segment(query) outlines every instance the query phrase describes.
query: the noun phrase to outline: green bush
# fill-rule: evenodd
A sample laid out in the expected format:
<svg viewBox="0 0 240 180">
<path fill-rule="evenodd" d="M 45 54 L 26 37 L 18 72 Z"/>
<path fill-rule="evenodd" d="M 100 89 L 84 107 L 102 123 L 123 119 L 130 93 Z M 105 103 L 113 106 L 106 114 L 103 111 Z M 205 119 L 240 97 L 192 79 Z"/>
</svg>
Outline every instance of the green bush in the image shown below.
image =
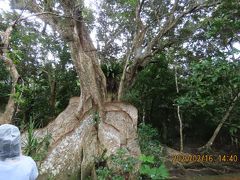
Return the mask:
<svg viewBox="0 0 240 180">
<path fill-rule="evenodd" d="M 116 180 L 123 180 L 127 177 L 128 177 L 134 172 L 134 168 L 137 163 L 139 162 L 138 159 L 131 157 L 127 155 L 127 150 L 122 148 L 120 148 L 117 152 L 117 153 L 107 158 L 103 157 L 97 160 L 97 164 L 102 164 L 96 169 L 98 179 L 103 180 L 107 179 Z M 112 169 L 108 167 L 106 167 L 106 161 L 108 161 L 111 165 L 115 167 L 115 169 Z"/>
<path fill-rule="evenodd" d="M 140 174 L 143 176 L 141 177 L 145 179 L 148 178 L 161 180 L 159 179 L 165 179 L 170 176 L 164 164 L 162 164 L 158 167 L 155 167 L 156 161 L 155 161 L 153 156 L 147 156 L 143 154 L 144 155 L 141 155 L 139 159 L 140 159 L 142 163 L 141 162 Z"/>
<path fill-rule="evenodd" d="M 160 142 L 159 141 L 159 134 L 156 128 L 153 128 L 151 125 L 147 124 L 141 123 L 138 128 L 138 131 L 139 143 L 142 153 L 148 156 L 152 155 L 153 156 L 155 157 L 156 161 L 157 164 L 155 165 L 160 166 L 163 157 L 162 156 L 162 149 L 163 149 Z"/>
<path fill-rule="evenodd" d="M 27 130 L 27 140 L 26 144 L 24 148 L 24 154 L 25 154 L 32 157 L 35 161 L 39 161 L 43 160 L 46 156 L 48 151 L 48 148 L 50 144 L 51 136 L 50 134 L 47 134 L 45 137 L 38 139 L 34 133 L 34 123 L 31 121 L 30 120 L 29 126 Z"/>
<path fill-rule="evenodd" d="M 143 123 L 142 122 L 139 126 L 138 130 L 139 142 L 141 150 L 143 154 L 141 155 L 139 159 L 141 162 L 140 174 L 142 179 L 165 179 L 169 176 L 167 170 L 162 161 L 162 146 L 160 145 L 159 138 L 159 134 L 157 130 L 150 125 Z"/>
</svg>

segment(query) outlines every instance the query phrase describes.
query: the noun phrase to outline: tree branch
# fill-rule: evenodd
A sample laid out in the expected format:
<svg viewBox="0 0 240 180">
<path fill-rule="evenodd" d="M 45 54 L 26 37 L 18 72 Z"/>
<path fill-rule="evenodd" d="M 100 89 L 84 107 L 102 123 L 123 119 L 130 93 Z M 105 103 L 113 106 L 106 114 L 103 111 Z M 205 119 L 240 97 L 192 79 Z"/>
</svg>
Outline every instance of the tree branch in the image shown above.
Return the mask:
<svg viewBox="0 0 240 180">
<path fill-rule="evenodd" d="M 0 117 L 0 124 L 7 123 L 11 123 L 12 119 L 14 115 L 16 105 L 15 107 L 15 104 L 14 97 L 13 97 L 16 92 L 16 90 L 15 88 L 17 84 L 20 77 L 20 75 L 19 75 L 15 65 L 11 59 L 9 58 L 7 58 L 7 53 L 13 27 L 15 24 L 14 22 L 13 25 L 9 26 L 5 32 L 3 34 L 2 32 L 3 40 L 3 47 L 2 51 L 0 55 L 0 59 L 2 59 L 5 65 L 9 71 L 13 82 L 12 87 L 11 94 L 9 98 L 8 103 L 3 114 Z"/>
<path fill-rule="evenodd" d="M 179 16 L 174 19 L 174 13 L 175 13 L 178 2 L 178 0 L 176 0 L 171 12 L 170 18 L 166 22 L 164 26 L 166 28 L 161 29 L 158 33 L 151 41 L 148 45 L 146 49 L 147 49 L 143 57 L 143 58 L 152 56 L 159 52 L 160 49 L 161 51 L 162 49 L 163 48 L 159 48 L 159 50 L 157 50 L 153 51 L 152 50 L 155 45 L 158 44 L 158 43 L 163 36 L 165 35 L 172 29 L 176 26 L 180 19 L 181 19 L 187 15 L 199 10 L 205 7 L 210 7 L 219 4 L 219 2 L 214 3 L 210 4 L 201 4 L 203 5 L 197 4 L 193 5 L 193 6 L 186 10 L 182 12 Z"/>
<path fill-rule="evenodd" d="M 25 18 L 20 19 L 23 20 L 33 16 L 37 16 L 42 20 L 51 26 L 54 30 L 59 32 L 66 41 L 70 41 L 73 39 L 72 36 L 69 35 L 72 34 L 68 32 L 68 27 L 73 27 L 73 21 L 69 21 L 63 22 L 67 24 L 65 24 L 61 23 L 60 18 L 64 17 L 68 18 L 73 19 L 73 16 L 64 15 L 60 15 L 59 13 L 55 11 L 51 8 L 49 10 L 51 11 L 45 13 L 44 8 L 37 4 L 35 0 L 33 0 L 29 2 L 29 6 L 26 8 L 31 12 L 36 14 L 32 15 L 31 15 Z"/>
</svg>

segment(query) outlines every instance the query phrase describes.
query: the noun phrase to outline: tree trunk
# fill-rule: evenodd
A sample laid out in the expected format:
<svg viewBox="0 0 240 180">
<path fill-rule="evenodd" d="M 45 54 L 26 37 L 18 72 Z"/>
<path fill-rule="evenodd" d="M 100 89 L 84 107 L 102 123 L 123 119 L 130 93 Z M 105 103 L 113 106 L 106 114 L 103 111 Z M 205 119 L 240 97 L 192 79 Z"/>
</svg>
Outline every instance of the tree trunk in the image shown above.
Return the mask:
<svg viewBox="0 0 240 180">
<path fill-rule="evenodd" d="M 36 138 L 42 138 L 48 134 L 51 134 L 50 148 L 45 159 L 41 162 L 39 162 L 40 177 L 38 178 L 44 180 L 51 175 L 61 180 L 69 179 L 70 175 L 79 173 L 82 176 L 79 178 L 85 180 L 87 176 L 94 175 L 93 171 L 95 168 L 94 166 L 95 158 L 100 157 L 104 151 L 106 156 L 113 154 L 120 148 L 125 148 L 132 157 L 136 157 L 140 155 L 140 150 L 137 141 L 137 122 L 138 116 L 137 109 L 129 104 L 121 103 L 104 103 L 105 115 L 105 120 L 100 122 L 98 127 L 96 127 L 96 123 L 94 119 L 94 111 L 89 110 L 81 120 L 78 119 L 75 114 L 77 111 L 80 97 L 73 97 L 70 101 L 68 107 L 53 121 L 45 127 L 34 132 Z M 27 133 L 22 134 L 22 146 L 26 145 L 27 139 Z M 137 164 L 135 171 L 139 168 Z"/>
<path fill-rule="evenodd" d="M 183 126 L 181 117 L 180 112 L 180 106 L 177 106 L 177 111 L 179 122 L 179 127 L 180 141 L 180 152 L 183 152 Z"/>
<path fill-rule="evenodd" d="M 180 107 L 181 106 L 177 105 L 177 114 L 179 122 L 179 127 L 180 143 L 180 152 L 184 151 L 183 150 L 183 127 L 182 120 L 180 112 Z M 179 93 L 178 80 L 177 73 L 177 69 L 175 65 L 175 79 L 176 91 L 178 95 Z"/>
<path fill-rule="evenodd" d="M 0 117 L 0 124 L 9 123 L 11 123 L 16 109 L 16 104 L 14 98 L 14 96 L 16 92 L 16 86 L 20 77 L 20 75 L 19 75 L 15 65 L 11 59 L 6 57 L 7 55 L 7 54 L 9 43 L 10 38 L 13 27 L 11 26 L 10 25 L 4 33 L 1 33 L 3 37 L 3 42 L 0 42 L 1 43 L 3 44 L 2 51 L 0 54 L 0 59 L 2 59 L 3 60 L 5 65 L 10 73 L 10 75 L 12 79 L 12 87 L 11 94 L 10 96 L 4 112 Z"/>
<path fill-rule="evenodd" d="M 128 67 L 129 63 L 129 58 L 131 57 L 128 57 L 124 67 L 122 76 L 120 82 L 118 93 L 118 100 L 122 100 L 123 96 L 126 92 L 126 90 L 133 86 L 135 82 L 137 75 L 138 72 L 143 68 L 139 63 L 139 59 L 135 59 L 133 65 L 132 65 Z"/>
<path fill-rule="evenodd" d="M 14 98 L 14 96 L 16 92 L 16 88 L 15 88 L 17 84 L 18 80 L 20 77 L 16 68 L 14 64 L 11 59 L 8 59 L 6 57 L 4 62 L 6 66 L 9 71 L 13 82 L 12 84 L 12 88 L 10 96 L 4 112 L 0 117 L 0 124 L 11 123 L 14 115 L 14 113 L 16 109 L 16 104 Z"/>
<path fill-rule="evenodd" d="M 126 80 L 127 66 L 129 62 L 130 56 L 130 52 L 129 55 L 127 57 L 124 67 L 120 82 L 118 92 L 118 100 L 120 101 L 122 99 L 125 89 L 126 85 L 125 84 L 126 81 L 125 78 Z"/>
<path fill-rule="evenodd" d="M 207 149 L 211 148 L 212 144 L 214 143 L 215 139 L 217 136 L 221 128 L 225 122 L 229 117 L 237 101 L 240 96 L 240 91 L 235 98 L 233 100 L 227 111 L 222 119 L 215 130 L 213 134 L 209 140 L 203 147 L 199 148 L 200 150 L 203 149 Z"/>
<path fill-rule="evenodd" d="M 103 104 L 106 99 L 106 80 L 105 76 L 100 67 L 100 65 L 96 55 L 96 50 L 89 35 L 86 27 L 81 16 L 79 16 L 77 21 L 74 22 L 72 31 L 70 32 L 69 36 L 72 36 L 72 41 L 69 42 L 71 53 L 72 59 L 80 80 L 81 96 L 80 102 L 77 115 L 83 116 L 86 111 L 84 105 L 85 104 L 92 104 L 89 106 L 96 107 L 99 111 L 100 115 L 103 119 L 104 115 L 103 111 Z"/>
</svg>

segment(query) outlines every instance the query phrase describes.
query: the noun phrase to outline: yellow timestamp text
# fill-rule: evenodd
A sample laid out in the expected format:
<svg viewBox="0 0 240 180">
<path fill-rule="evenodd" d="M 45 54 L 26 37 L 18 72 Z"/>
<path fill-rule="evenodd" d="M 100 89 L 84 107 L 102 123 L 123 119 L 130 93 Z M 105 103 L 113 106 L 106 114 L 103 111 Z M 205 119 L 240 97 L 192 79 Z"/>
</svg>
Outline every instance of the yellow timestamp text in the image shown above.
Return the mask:
<svg viewBox="0 0 240 180">
<path fill-rule="evenodd" d="M 172 158 L 172 162 L 175 163 L 179 162 L 182 163 L 187 163 L 198 162 L 202 163 L 207 162 L 207 163 L 216 162 L 239 162 L 239 158 L 238 155 L 231 154 L 219 155 L 198 154 L 194 155 L 192 154 L 188 154 L 186 155 L 174 155 Z"/>
</svg>

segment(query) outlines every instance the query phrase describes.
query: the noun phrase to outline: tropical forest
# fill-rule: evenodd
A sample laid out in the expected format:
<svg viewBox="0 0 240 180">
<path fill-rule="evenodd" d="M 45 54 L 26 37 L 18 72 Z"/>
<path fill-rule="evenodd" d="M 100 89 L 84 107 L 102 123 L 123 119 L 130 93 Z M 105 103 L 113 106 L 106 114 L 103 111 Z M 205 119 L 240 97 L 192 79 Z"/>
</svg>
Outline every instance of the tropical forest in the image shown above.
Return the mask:
<svg viewBox="0 0 240 180">
<path fill-rule="evenodd" d="M 240 0 L 235 0 L 0 0 L 0 125 L 12 124 L 18 127 L 21 133 L 21 154 L 32 157 L 36 163 L 40 180 L 160 180 L 164 179 L 201 180 L 240 180 Z"/>
</svg>

